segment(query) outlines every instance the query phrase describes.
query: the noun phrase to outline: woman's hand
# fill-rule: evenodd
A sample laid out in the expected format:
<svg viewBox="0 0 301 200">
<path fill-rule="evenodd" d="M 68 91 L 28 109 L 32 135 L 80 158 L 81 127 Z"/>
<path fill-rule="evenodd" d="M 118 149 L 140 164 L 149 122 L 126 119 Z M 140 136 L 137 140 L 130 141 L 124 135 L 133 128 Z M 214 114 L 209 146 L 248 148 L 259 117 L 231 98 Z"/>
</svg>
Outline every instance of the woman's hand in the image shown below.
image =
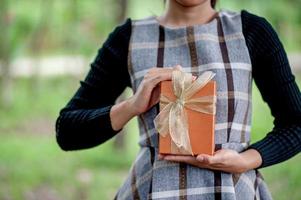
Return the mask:
<svg viewBox="0 0 301 200">
<path fill-rule="evenodd" d="M 156 68 L 158 67 L 152 68 L 147 72 L 134 95 L 128 99 L 112 106 L 110 113 L 110 117 L 113 130 L 119 131 L 131 118 L 142 113 L 143 113 L 159 102 L 160 96 L 160 81 L 171 80 L 172 76 L 172 71 L 181 69 L 181 65 L 177 65 L 173 67 Z"/>
<path fill-rule="evenodd" d="M 155 67 L 150 69 L 145 75 L 136 92 L 132 97 L 128 99 L 129 103 L 130 103 L 134 113 L 134 115 L 138 115 L 145 112 L 153 106 L 158 103 L 159 103 L 160 95 L 160 82 L 163 81 L 167 80 L 171 80 L 172 76 L 172 71 L 175 70 L 181 70 L 181 65 L 177 65 L 173 67 L 159 68 Z"/>
<path fill-rule="evenodd" d="M 261 165 L 262 161 L 260 154 L 256 150 L 252 149 L 247 150 L 241 153 L 239 153 L 233 150 L 227 149 L 222 149 L 215 152 L 213 156 L 208 155 L 204 154 L 201 154 L 196 157 L 183 155 L 164 155 L 160 154 L 158 159 L 162 159 L 170 161 L 181 162 L 187 163 L 193 165 L 197 167 L 204 168 L 232 173 L 242 173 L 249 170 L 259 167 Z"/>
</svg>

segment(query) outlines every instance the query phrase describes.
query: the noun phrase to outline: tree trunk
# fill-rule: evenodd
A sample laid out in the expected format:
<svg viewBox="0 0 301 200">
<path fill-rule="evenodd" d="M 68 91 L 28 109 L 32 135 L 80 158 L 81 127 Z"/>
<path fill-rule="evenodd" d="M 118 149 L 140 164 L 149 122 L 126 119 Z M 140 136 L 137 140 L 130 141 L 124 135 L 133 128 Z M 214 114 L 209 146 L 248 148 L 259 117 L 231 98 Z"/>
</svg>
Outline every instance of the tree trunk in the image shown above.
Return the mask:
<svg viewBox="0 0 301 200">
<path fill-rule="evenodd" d="M 117 0 L 118 5 L 119 15 L 117 15 L 116 20 L 117 23 L 120 23 L 125 19 L 128 2 L 127 0 Z M 120 151 L 124 150 L 125 148 L 125 130 L 122 130 L 116 137 L 114 141 L 114 148 Z M 126 99 L 127 97 L 125 92 L 123 92 L 118 98 L 116 101 L 116 103 L 118 103 Z"/>
<path fill-rule="evenodd" d="M 32 53 L 33 53 L 35 62 L 34 63 L 34 72 L 30 83 L 30 87 L 31 97 L 34 98 L 36 97 L 40 90 L 41 78 L 41 57 L 43 49 L 44 48 L 47 41 L 47 35 L 49 32 L 49 27 L 50 19 L 52 15 L 53 11 L 52 0 L 40 0 L 40 8 L 42 15 L 41 13 L 40 19 L 36 28 L 33 32 L 29 46 Z"/>
</svg>

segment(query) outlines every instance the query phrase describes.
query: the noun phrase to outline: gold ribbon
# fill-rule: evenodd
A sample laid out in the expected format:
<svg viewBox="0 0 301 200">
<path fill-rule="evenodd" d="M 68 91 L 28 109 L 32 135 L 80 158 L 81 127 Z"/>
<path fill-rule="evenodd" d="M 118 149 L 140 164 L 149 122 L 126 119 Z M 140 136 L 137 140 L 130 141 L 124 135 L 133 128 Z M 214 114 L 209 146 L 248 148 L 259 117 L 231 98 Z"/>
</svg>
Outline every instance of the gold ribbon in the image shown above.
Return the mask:
<svg viewBox="0 0 301 200">
<path fill-rule="evenodd" d="M 186 152 L 187 151 L 193 156 L 192 148 L 190 142 L 188 124 L 188 120 L 186 112 L 184 108 L 187 108 L 195 111 L 204 113 L 209 114 L 215 114 L 216 110 L 216 96 L 214 95 L 210 96 L 206 96 L 191 98 L 194 94 L 206 85 L 215 75 L 215 72 L 207 71 L 203 73 L 194 81 L 191 73 L 186 73 L 177 69 L 172 72 L 172 85 L 174 94 L 176 97 L 175 101 L 170 100 L 168 97 L 161 93 L 160 98 L 160 107 L 163 108 L 155 118 L 154 123 L 156 129 L 161 136 L 165 137 L 169 133 L 172 141 L 179 149 L 183 148 Z"/>
</svg>

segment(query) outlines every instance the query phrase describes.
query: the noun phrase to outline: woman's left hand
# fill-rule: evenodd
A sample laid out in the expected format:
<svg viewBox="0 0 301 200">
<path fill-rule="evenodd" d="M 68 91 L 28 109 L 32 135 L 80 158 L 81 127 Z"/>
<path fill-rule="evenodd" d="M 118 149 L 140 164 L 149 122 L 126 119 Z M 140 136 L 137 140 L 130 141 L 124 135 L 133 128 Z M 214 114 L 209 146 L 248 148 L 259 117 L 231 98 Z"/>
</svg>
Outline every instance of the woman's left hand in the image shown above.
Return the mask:
<svg viewBox="0 0 301 200">
<path fill-rule="evenodd" d="M 182 162 L 193 165 L 197 167 L 204 168 L 232 173 L 242 173 L 249 170 L 260 166 L 262 161 L 260 154 L 256 150 L 252 149 L 239 153 L 233 150 L 227 149 L 222 149 L 217 151 L 212 155 L 201 154 L 195 157 L 194 156 L 178 155 L 164 155 L 160 154 L 159 157 L 161 159 L 177 162 Z"/>
</svg>

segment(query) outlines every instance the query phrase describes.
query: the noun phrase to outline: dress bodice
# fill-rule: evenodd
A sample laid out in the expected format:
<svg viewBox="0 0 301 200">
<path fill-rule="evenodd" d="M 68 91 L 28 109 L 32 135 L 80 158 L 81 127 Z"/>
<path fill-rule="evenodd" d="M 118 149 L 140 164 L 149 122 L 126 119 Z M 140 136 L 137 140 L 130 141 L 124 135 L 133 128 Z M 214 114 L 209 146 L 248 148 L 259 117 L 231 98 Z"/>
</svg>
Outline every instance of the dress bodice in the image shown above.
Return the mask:
<svg viewBox="0 0 301 200">
<path fill-rule="evenodd" d="M 199 24 L 191 26 L 173 27 L 163 26 L 157 21 L 155 15 L 145 19 L 133 21 L 132 30 L 132 34 L 130 42 L 128 60 L 128 68 L 132 83 L 132 87 L 135 92 L 147 71 L 153 67 L 168 67 L 180 64 L 185 72 L 190 72 L 197 76 L 208 69 L 217 74 L 213 79 L 217 82 L 217 104 L 215 124 L 215 143 L 217 146 L 228 143 L 240 143 L 238 151 L 247 146 L 250 139 L 252 100 L 251 96 L 252 92 L 252 86 L 251 63 L 244 36 L 242 32 L 241 18 L 239 13 L 221 10 L 215 18 L 206 24 Z M 155 106 L 147 112 L 139 116 L 140 142 L 140 146 L 158 146 L 158 135 L 154 127 L 153 119 L 158 113 L 158 106 Z"/>
<path fill-rule="evenodd" d="M 215 127 L 215 141 L 216 149 L 229 148 L 240 152 L 247 146 L 250 139 L 251 109 L 252 68 L 245 40 L 242 31 L 241 17 L 240 13 L 221 10 L 214 19 L 207 24 L 174 28 L 160 25 L 155 17 L 132 21 L 132 30 L 128 58 L 128 69 L 131 79 L 132 88 L 135 93 L 147 71 L 153 67 L 168 67 L 178 64 L 182 65 L 184 71 L 192 73 L 196 76 L 207 70 L 211 70 L 216 74 L 214 79 L 217 85 L 217 95 Z M 195 167 L 184 163 L 177 163 L 158 159 L 158 134 L 154 127 L 153 121 L 159 110 L 157 105 L 140 115 L 138 119 L 140 132 L 140 150 L 131 168 L 129 175 L 116 195 L 116 199 L 200 199 L 247 200 L 256 199 L 271 200 L 270 194 L 258 170 L 253 170 L 240 174 L 232 174 Z"/>
</svg>

